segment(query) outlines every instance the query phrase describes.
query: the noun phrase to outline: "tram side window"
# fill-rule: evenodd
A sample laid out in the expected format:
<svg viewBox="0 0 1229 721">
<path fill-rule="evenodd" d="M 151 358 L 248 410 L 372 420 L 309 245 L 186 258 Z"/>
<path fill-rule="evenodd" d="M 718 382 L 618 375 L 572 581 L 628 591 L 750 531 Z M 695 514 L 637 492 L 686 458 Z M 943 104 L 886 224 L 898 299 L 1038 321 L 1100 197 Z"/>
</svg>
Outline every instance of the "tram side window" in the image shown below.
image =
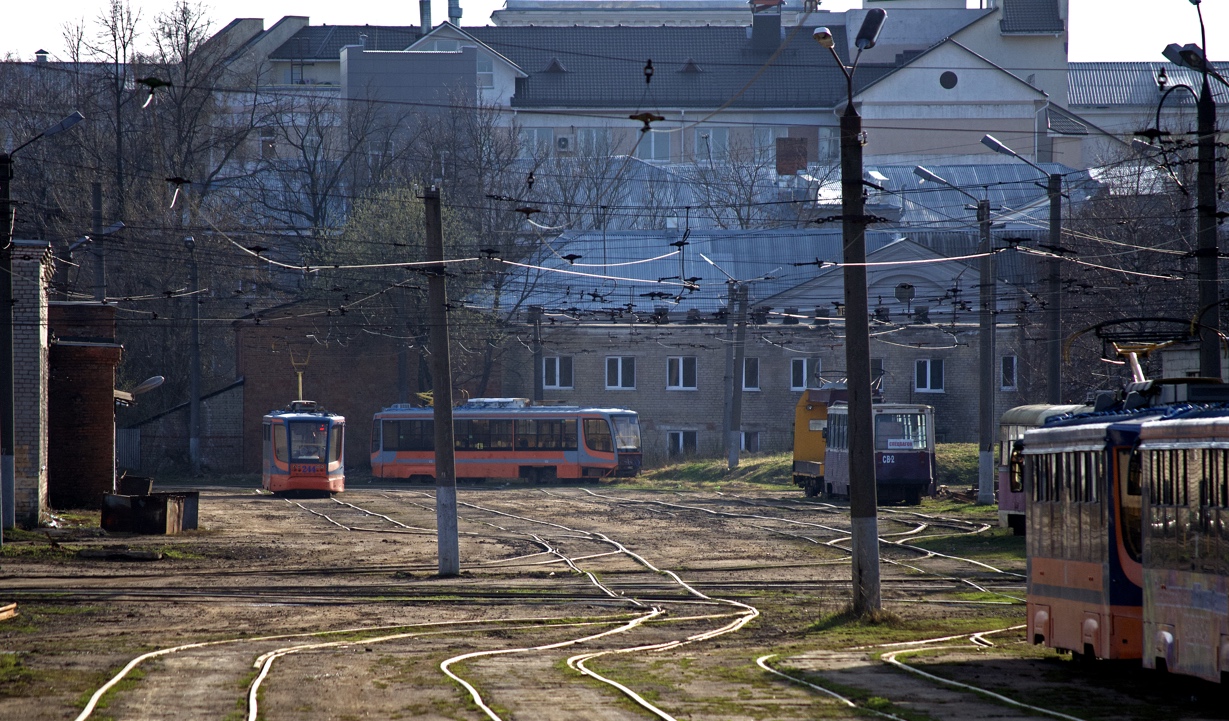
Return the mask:
<svg viewBox="0 0 1229 721">
<path fill-rule="evenodd" d="M 1201 482 L 1201 494 L 1200 505 L 1212 508 L 1229 508 L 1229 454 L 1223 449 L 1205 449 L 1203 465 L 1204 470 Z"/>
<path fill-rule="evenodd" d="M 403 451 L 429 451 L 434 450 L 434 420 L 385 420 L 383 429 L 384 445 L 384 450 Z"/>
<path fill-rule="evenodd" d="M 454 421 L 454 442 L 456 450 L 477 450 L 512 449 L 513 425 L 512 420 L 482 419 L 464 419 Z"/>
<path fill-rule="evenodd" d="M 276 429 L 272 431 L 274 453 L 276 460 L 284 462 L 289 461 L 288 439 L 286 426 L 282 425 L 278 425 Z"/>
<path fill-rule="evenodd" d="M 590 418 L 583 421 L 585 440 L 586 445 L 591 451 L 608 452 L 613 452 L 613 440 L 611 435 L 609 423 L 603 418 Z"/>
<path fill-rule="evenodd" d="M 1011 450 L 1008 462 L 1009 482 L 1010 491 L 1014 493 L 1021 493 L 1024 489 L 1024 481 L 1023 477 L 1024 469 L 1024 458 L 1020 442 L 1016 441 L 1010 444 Z M 1006 442 L 1002 445 L 1009 446 Z"/>
<path fill-rule="evenodd" d="M 329 439 L 328 462 L 337 462 L 340 458 L 342 450 L 342 440 L 343 436 L 342 431 L 343 426 L 335 424 L 330 428 L 329 435 Z"/>
<path fill-rule="evenodd" d="M 535 420 L 516 420 L 516 444 L 518 449 L 563 450 L 577 450 L 577 423 L 575 419 L 539 419 Z"/>
</svg>

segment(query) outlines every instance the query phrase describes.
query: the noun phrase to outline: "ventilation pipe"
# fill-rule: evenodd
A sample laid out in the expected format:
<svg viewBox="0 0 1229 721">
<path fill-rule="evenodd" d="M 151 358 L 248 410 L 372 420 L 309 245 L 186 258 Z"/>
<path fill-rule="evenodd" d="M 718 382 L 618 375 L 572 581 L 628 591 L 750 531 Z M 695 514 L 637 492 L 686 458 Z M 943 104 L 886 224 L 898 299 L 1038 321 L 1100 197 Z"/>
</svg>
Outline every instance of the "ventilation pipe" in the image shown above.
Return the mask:
<svg viewBox="0 0 1229 721">
<path fill-rule="evenodd" d="M 462 11 L 459 4 L 459 0 L 449 0 L 448 5 L 448 10 L 449 22 L 459 27 L 461 22 Z"/>
<path fill-rule="evenodd" d="M 424 37 L 432 30 L 431 11 L 431 0 L 419 0 L 420 10 L 420 37 Z"/>
</svg>

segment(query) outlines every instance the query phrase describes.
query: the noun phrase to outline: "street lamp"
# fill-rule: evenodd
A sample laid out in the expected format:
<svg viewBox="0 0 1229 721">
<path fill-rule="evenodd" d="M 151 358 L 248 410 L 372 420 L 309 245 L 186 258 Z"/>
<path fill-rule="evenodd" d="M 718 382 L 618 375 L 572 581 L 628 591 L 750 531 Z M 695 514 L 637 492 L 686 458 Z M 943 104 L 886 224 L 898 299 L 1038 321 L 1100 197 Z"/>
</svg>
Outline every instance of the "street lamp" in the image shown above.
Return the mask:
<svg viewBox="0 0 1229 721">
<path fill-rule="evenodd" d="M 816 28 L 812 35 L 818 43 L 829 50 L 846 79 L 847 103 L 840 120 L 844 298 L 846 306 L 846 357 L 848 402 L 853 611 L 860 616 L 879 610 L 881 606 L 877 520 L 877 491 L 875 470 L 871 386 L 865 235 L 867 221 L 864 205 L 861 119 L 854 105 L 853 76 L 862 52 L 874 46 L 886 18 L 886 11 L 876 7 L 868 12 L 855 39 L 858 52 L 851 66 L 847 68 L 837 53 L 832 33 L 826 28 Z"/>
<path fill-rule="evenodd" d="M 961 193 L 975 202 L 980 236 L 978 252 L 982 255 L 979 264 L 980 283 L 979 292 L 980 311 L 979 318 L 979 416 L 978 427 L 979 451 L 978 504 L 989 505 L 994 503 L 995 476 L 993 447 L 995 440 L 994 379 L 996 287 L 996 281 L 991 244 L 990 203 L 988 199 L 981 199 L 921 166 L 916 166 L 913 172 L 924 181 L 944 185 Z"/>
<path fill-rule="evenodd" d="M 1045 310 L 1048 333 L 1047 344 L 1047 403 L 1055 405 L 1062 403 L 1061 374 L 1062 346 L 1061 317 L 1062 294 L 1061 287 L 1061 260 L 1056 256 L 1046 261 L 1047 273 L 1048 305 Z M 1062 173 L 1049 173 L 1043 168 L 1019 154 L 987 133 L 980 142 L 995 152 L 1012 157 L 1029 165 L 1047 177 L 1047 194 L 1049 202 L 1049 244 L 1052 250 L 1060 247 L 1062 227 Z"/>
<path fill-rule="evenodd" d="M 1221 361 L 1219 336 L 1220 318 L 1218 283 L 1219 249 L 1217 235 L 1218 216 L 1216 178 L 1216 106 L 1208 78 L 1213 77 L 1229 87 L 1228 82 L 1211 67 L 1206 55 L 1206 32 L 1199 0 L 1190 0 L 1196 6 L 1201 30 L 1201 46 L 1191 43 L 1184 46 L 1169 44 L 1161 53 L 1176 65 L 1201 71 L 1202 81 L 1197 100 L 1197 175 L 1196 198 L 1197 216 L 1198 300 L 1198 313 L 1200 340 L 1200 376 L 1221 379 Z M 1156 130 L 1159 138 L 1160 105 L 1158 105 Z M 1167 92 L 1160 98 L 1163 105 Z"/>
<path fill-rule="evenodd" d="M 15 223 L 15 205 L 11 199 L 11 182 L 14 177 L 13 156 L 19 151 L 39 139 L 56 135 L 74 126 L 85 117 L 75 110 L 72 114 L 18 146 L 8 153 L 0 152 L 0 306 L 0 370 L 0 518 L 0 529 L 11 528 L 15 526 L 15 495 L 14 370 L 13 347 L 12 242 Z M 0 530 L 0 544 L 3 535 Z"/>
</svg>

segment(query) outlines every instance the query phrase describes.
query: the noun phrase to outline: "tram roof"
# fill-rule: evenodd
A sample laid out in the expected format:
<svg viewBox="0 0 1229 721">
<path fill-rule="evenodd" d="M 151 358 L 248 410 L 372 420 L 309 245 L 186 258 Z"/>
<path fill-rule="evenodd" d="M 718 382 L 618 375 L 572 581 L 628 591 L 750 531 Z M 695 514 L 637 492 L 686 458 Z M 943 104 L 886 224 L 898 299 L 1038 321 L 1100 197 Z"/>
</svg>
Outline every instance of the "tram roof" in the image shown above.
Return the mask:
<svg viewBox="0 0 1229 721">
<path fill-rule="evenodd" d="M 1011 425 L 1042 426 L 1046 420 L 1071 413 L 1076 413 L 1091 410 L 1090 406 L 1076 404 L 1064 405 L 1030 404 L 1015 407 L 1005 412 L 1001 418 L 1000 425 Z"/>
<path fill-rule="evenodd" d="M 1145 447 L 1157 447 L 1169 445 L 1179 446 L 1194 442 L 1205 447 L 1210 443 L 1229 445 L 1229 409 L 1212 409 L 1193 417 L 1158 420 L 1144 425 L 1140 432 L 1141 445 Z"/>
<path fill-rule="evenodd" d="M 317 421 L 326 419 L 335 422 L 345 422 L 344 416 L 339 415 L 323 411 L 309 412 L 282 410 L 276 410 L 264 415 L 265 419 L 275 418 L 286 420 L 310 420 Z"/>
<path fill-rule="evenodd" d="M 1095 451 L 1104 449 L 1110 429 L 1131 425 L 1138 425 L 1161 418 L 1165 409 L 1150 408 L 1137 411 L 1090 414 L 1063 421 L 1059 424 L 1032 429 L 1025 432 L 1023 442 L 1024 454 L 1036 454 L 1050 452 L 1081 451 Z"/>
<path fill-rule="evenodd" d="M 626 415 L 637 415 L 636 411 L 623 408 L 612 408 L 558 405 L 550 406 L 527 406 L 495 407 L 483 405 L 462 405 L 453 408 L 454 416 L 463 416 L 484 415 L 518 417 L 529 415 L 542 416 L 582 413 L 596 413 Z M 400 407 L 396 405 L 384 409 L 376 413 L 377 417 L 404 415 L 410 416 L 431 415 L 435 409 L 431 407 Z"/>
</svg>

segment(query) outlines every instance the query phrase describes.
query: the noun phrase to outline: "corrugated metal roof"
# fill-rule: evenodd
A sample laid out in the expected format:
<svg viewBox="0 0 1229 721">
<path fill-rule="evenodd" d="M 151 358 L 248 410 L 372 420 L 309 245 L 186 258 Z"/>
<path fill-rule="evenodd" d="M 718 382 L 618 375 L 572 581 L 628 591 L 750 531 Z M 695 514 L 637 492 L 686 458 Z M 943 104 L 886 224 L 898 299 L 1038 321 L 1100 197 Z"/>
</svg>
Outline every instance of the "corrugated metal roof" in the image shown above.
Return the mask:
<svg viewBox="0 0 1229 721">
<path fill-rule="evenodd" d="M 1003 17 L 1000 22 L 1001 31 L 1006 34 L 1040 34 L 1061 33 L 1066 29 L 1059 10 L 1058 0 L 1003 0 Z"/>
<path fill-rule="evenodd" d="M 1163 69 L 1167 79 L 1166 88 L 1181 84 L 1197 89 L 1202 85 L 1202 74 L 1192 69 L 1164 62 L 1071 62 L 1068 67 L 1069 104 L 1073 106 L 1109 106 L 1122 105 L 1155 108 L 1163 92 L 1157 85 L 1157 74 Z M 1166 99 L 1166 105 L 1193 105 L 1194 101 L 1190 93 L 1176 92 Z M 1227 97 L 1227 90 L 1213 80 L 1212 87 L 1217 99 Z M 1229 73 L 1229 63 L 1213 63 L 1222 75 Z"/>
</svg>

